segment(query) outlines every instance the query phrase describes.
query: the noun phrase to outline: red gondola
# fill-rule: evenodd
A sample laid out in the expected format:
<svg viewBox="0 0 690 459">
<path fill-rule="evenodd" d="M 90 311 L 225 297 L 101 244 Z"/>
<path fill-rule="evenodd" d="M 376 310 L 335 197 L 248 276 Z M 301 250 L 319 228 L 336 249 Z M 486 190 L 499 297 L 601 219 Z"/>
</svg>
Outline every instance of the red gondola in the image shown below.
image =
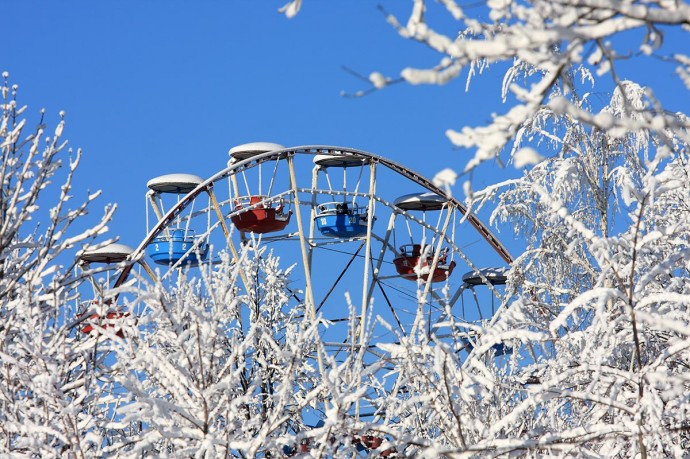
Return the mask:
<svg viewBox="0 0 690 459">
<path fill-rule="evenodd" d="M 295 444 L 291 447 L 286 447 L 288 446 L 283 447 L 283 451 L 287 457 L 292 457 L 299 453 L 306 453 L 310 452 L 311 448 L 311 440 L 308 438 L 306 438 L 301 440 L 300 444 Z"/>
<path fill-rule="evenodd" d="M 276 203 L 272 201 L 265 201 L 266 196 L 254 195 L 256 196 L 242 197 L 235 199 L 235 210 L 240 212 L 230 218 L 239 231 L 258 233 L 268 233 L 282 230 L 289 224 L 292 211 L 285 211 L 282 201 Z M 241 211 L 246 208 L 247 210 Z"/>
<path fill-rule="evenodd" d="M 427 279 L 430 271 L 430 267 L 433 263 L 433 254 L 422 259 L 423 247 L 419 244 L 410 244 L 401 246 L 401 254 L 393 260 L 397 271 L 403 278 L 410 280 L 415 281 L 420 277 L 423 281 Z M 456 265 L 455 260 L 447 264 L 447 255 L 445 251 L 439 257 L 437 265 L 432 274 L 431 282 L 436 282 L 445 281 L 451 274 Z"/>
<path fill-rule="evenodd" d="M 376 449 L 380 448 L 384 442 L 384 438 L 379 436 L 371 435 L 361 435 L 363 436 L 353 438 L 353 443 L 359 451 L 365 451 L 369 452 Z M 398 457 L 397 452 L 395 448 L 389 448 L 379 453 L 378 453 L 377 457 L 388 457 L 393 458 Z"/>
<path fill-rule="evenodd" d="M 117 326 L 118 322 L 120 322 L 125 318 L 130 316 L 130 314 L 119 310 L 110 310 L 105 314 L 105 318 L 101 318 L 100 314 L 93 314 L 83 321 L 87 324 L 81 328 L 81 332 L 87 334 L 97 331 L 97 327 L 106 328 L 113 328 Z M 120 338 L 124 338 L 124 331 L 119 327 L 114 334 Z"/>
</svg>

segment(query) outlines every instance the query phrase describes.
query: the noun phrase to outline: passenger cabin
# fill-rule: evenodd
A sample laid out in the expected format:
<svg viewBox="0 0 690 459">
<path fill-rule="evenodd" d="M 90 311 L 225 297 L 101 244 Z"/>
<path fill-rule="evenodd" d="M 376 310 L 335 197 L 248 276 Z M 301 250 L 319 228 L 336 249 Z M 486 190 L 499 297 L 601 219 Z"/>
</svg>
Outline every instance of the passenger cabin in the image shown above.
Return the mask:
<svg viewBox="0 0 690 459">
<path fill-rule="evenodd" d="M 393 260 L 394 264 L 399 275 L 404 278 L 410 280 L 415 281 L 419 278 L 426 280 L 430 273 L 434 258 L 433 254 L 433 250 L 426 250 L 427 248 L 419 244 L 408 244 L 400 247 L 400 255 Z M 447 251 L 445 251 L 439 256 L 437 265 L 431 276 L 431 282 L 438 282 L 447 280 L 452 273 L 456 265 L 455 261 L 447 262 Z"/>
<path fill-rule="evenodd" d="M 507 281 L 507 274 L 508 268 L 504 267 L 492 267 L 490 268 L 484 268 L 474 271 L 470 271 L 463 275 L 462 279 L 464 283 L 470 286 L 475 286 L 485 284 L 484 278 L 490 285 L 505 285 Z"/>
<path fill-rule="evenodd" d="M 484 285 L 495 286 L 505 285 L 507 281 L 507 277 L 508 267 L 490 267 L 488 268 L 483 268 L 468 272 L 462 276 L 464 286 L 472 290 L 476 302 L 478 298 L 474 291 L 475 287 Z M 495 357 L 513 354 L 513 347 L 507 344 L 501 342 L 493 345 L 491 349 Z M 474 348 L 480 335 L 475 333 L 460 337 L 466 352 L 471 352 Z M 493 301 L 494 297 L 492 295 L 492 315 L 495 314 Z"/>
<path fill-rule="evenodd" d="M 319 154 L 315 155 L 313 160 L 314 164 L 323 168 L 327 168 L 331 167 L 340 168 L 361 167 L 370 163 L 370 159 L 364 156 L 360 156 L 353 154 L 337 154 L 337 150 L 330 154 Z"/>
<path fill-rule="evenodd" d="M 394 206 L 402 210 L 409 211 L 420 211 L 424 212 L 429 211 L 436 211 L 441 210 L 447 206 L 448 202 L 447 198 L 431 192 L 424 192 L 422 193 L 415 193 L 402 196 L 398 198 L 394 201 Z"/>
<path fill-rule="evenodd" d="M 289 223 L 293 211 L 286 211 L 283 200 L 273 201 L 262 195 L 240 197 L 235 199 L 235 214 L 230 218 L 238 230 L 245 232 L 260 233 L 269 233 L 283 230 Z"/>
<path fill-rule="evenodd" d="M 259 163 L 259 181 L 258 192 L 254 195 L 248 188 L 246 196 L 239 196 L 236 182 L 233 182 L 235 190 L 234 209 L 231 220 L 237 229 L 243 232 L 249 232 L 262 234 L 280 231 L 286 228 L 290 221 L 292 211 L 286 210 L 284 199 L 270 199 L 261 192 L 261 163 Z M 264 154 L 285 149 L 283 145 L 270 142 L 253 142 L 235 146 L 229 150 L 230 164 L 252 159 Z M 286 157 L 282 154 L 278 156 L 265 158 L 269 160 L 276 160 Z"/>
<path fill-rule="evenodd" d="M 81 326 L 80 331 L 85 334 L 89 334 L 98 332 L 98 328 L 115 328 L 123 318 L 130 315 L 118 308 L 113 307 L 110 300 L 106 300 L 104 304 L 108 306 L 107 312 L 102 316 L 97 313 L 92 313 L 87 310 L 79 315 L 77 323 Z M 112 243 L 98 248 L 85 250 L 79 257 L 82 264 L 87 265 L 94 263 L 103 263 L 108 264 L 125 262 L 134 251 L 134 249 L 126 245 L 117 243 Z M 88 303 L 92 310 L 102 305 L 101 301 L 97 300 L 93 300 Z M 124 338 L 124 334 L 122 330 L 118 328 L 115 333 L 119 338 Z"/>
<path fill-rule="evenodd" d="M 207 259 L 209 247 L 207 243 L 200 241 L 193 230 L 186 230 L 181 228 L 169 229 L 169 234 L 162 234 L 156 237 L 147 247 L 147 252 L 156 264 L 164 265 L 175 264 L 182 260 L 183 266 L 197 266 Z"/>
<path fill-rule="evenodd" d="M 423 246 L 419 244 L 408 244 L 401 246 L 399 255 L 393 261 L 399 275 L 407 280 L 427 279 L 433 264 L 434 254 L 433 246 Z M 398 198 L 394 201 L 394 206 L 404 211 L 420 211 L 424 213 L 428 211 L 439 211 L 447 207 L 448 199 L 433 192 L 423 192 L 405 195 Z M 436 267 L 431 276 L 431 282 L 438 282 L 448 280 L 456 265 L 455 261 L 448 262 L 448 251 L 446 247 L 440 255 Z"/>
<path fill-rule="evenodd" d="M 513 348 L 505 343 L 497 343 L 490 347 L 493 352 L 494 357 L 497 357 L 505 355 L 509 355 L 513 353 Z M 476 339 L 473 340 L 466 336 L 461 336 L 460 339 L 464 346 L 464 348 L 467 352 L 471 352 L 473 350 L 476 343 Z"/>
<path fill-rule="evenodd" d="M 361 177 L 362 167 L 370 163 L 370 158 L 350 152 L 344 152 L 337 150 L 329 150 L 329 152 L 315 155 L 313 161 L 317 168 L 316 170 L 324 173 L 329 177 L 328 169 L 342 169 L 343 176 L 342 183 L 343 189 L 337 193 L 344 195 L 343 202 L 329 202 L 318 205 L 316 209 L 317 213 L 314 218 L 318 229 L 324 236 L 347 239 L 363 236 L 367 233 L 368 211 L 367 207 L 361 208 L 356 204 L 346 202 L 348 192 L 347 175 L 346 170 L 352 168 L 360 168 L 360 176 L 355 185 L 355 192 L 357 191 Z M 328 185 L 330 190 L 332 185 L 331 179 L 328 177 Z M 312 186 L 316 187 L 316 181 Z M 335 198 L 335 191 L 333 197 Z"/>
<path fill-rule="evenodd" d="M 318 212 L 315 217 L 318 229 L 322 235 L 331 237 L 344 238 L 352 238 L 362 236 L 367 233 L 367 229 L 368 213 L 366 208 L 362 210 L 356 204 L 350 205 L 345 202 L 340 203 L 336 202 L 330 202 L 318 205 Z"/>
<path fill-rule="evenodd" d="M 83 263 L 104 263 L 108 264 L 113 263 L 119 263 L 125 261 L 134 250 L 134 249 L 126 245 L 117 243 L 113 243 L 96 249 L 85 250 L 79 257 Z"/>
<path fill-rule="evenodd" d="M 152 241 L 147 247 L 147 252 L 156 264 L 165 265 L 176 264 L 181 261 L 184 266 L 195 266 L 207 260 L 209 247 L 207 242 L 203 242 L 193 229 L 182 228 L 179 223 L 177 228 L 167 228 Z M 151 194 L 175 194 L 179 196 L 188 194 L 197 188 L 203 181 L 200 177 L 190 174 L 170 174 L 151 179 L 147 184 Z M 163 209 L 159 207 L 151 195 L 151 202 L 159 219 L 163 218 Z"/>
<path fill-rule="evenodd" d="M 352 442 L 356 447 L 357 451 L 368 454 L 367 457 L 371 457 L 373 450 L 379 450 L 386 440 L 383 436 L 367 434 L 369 435 L 355 435 L 352 440 Z M 398 457 L 397 451 L 394 447 L 390 447 L 377 453 L 375 457 L 387 458 L 388 457 Z"/>
<path fill-rule="evenodd" d="M 90 334 L 98 332 L 99 327 L 103 329 L 110 328 L 114 328 L 121 324 L 122 320 L 129 316 L 129 313 L 119 310 L 114 309 L 105 313 L 103 318 L 98 314 L 91 314 L 88 318 L 84 318 L 83 322 L 85 325 L 81 328 L 81 332 L 85 334 Z M 124 338 L 124 333 L 121 327 L 115 330 L 115 335 L 120 338 Z"/>
<path fill-rule="evenodd" d="M 159 193 L 166 193 L 180 195 L 186 195 L 192 191 L 204 181 L 200 177 L 192 174 L 178 173 L 168 174 L 151 179 L 147 183 L 147 187 L 154 192 Z"/>
<path fill-rule="evenodd" d="M 276 143 L 268 142 L 252 142 L 232 147 L 228 153 L 231 158 L 231 161 L 236 162 L 252 158 L 261 154 L 273 151 L 285 150 L 284 146 Z"/>
</svg>

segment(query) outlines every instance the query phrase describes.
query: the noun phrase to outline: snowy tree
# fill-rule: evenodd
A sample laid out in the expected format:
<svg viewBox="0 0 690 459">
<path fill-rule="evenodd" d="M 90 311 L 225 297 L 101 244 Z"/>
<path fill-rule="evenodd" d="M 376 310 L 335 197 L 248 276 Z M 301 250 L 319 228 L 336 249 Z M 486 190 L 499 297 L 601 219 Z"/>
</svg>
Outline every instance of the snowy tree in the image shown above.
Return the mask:
<svg viewBox="0 0 690 459">
<path fill-rule="evenodd" d="M 366 425 L 356 422 L 351 413 L 366 389 L 362 352 L 347 353 L 340 359 L 326 355 L 318 334 L 318 321 L 310 321 L 301 302 L 295 307 L 288 296 L 299 295 L 288 287 L 289 273 L 279 268 L 279 258 L 249 244 L 244 246 L 239 262 L 232 263 L 226 255 L 221 263 L 201 266 L 201 277 L 178 276 L 169 288 L 158 282 L 134 290 L 137 295 L 126 308 L 139 311 L 136 330 L 130 330 L 116 351 L 117 361 L 112 365 L 113 381 L 124 390 L 108 429 L 110 436 L 102 453 L 128 457 L 154 456 L 185 457 L 283 457 L 310 452 L 314 455 L 356 453 L 358 432 L 368 432 Z M 240 272 L 247 273 L 246 282 L 240 279 Z"/>
<path fill-rule="evenodd" d="M 502 100 L 514 104 L 502 115 L 492 115 L 493 121 L 486 126 L 449 129 L 446 134 L 455 146 L 476 149 L 474 156 L 465 166 L 466 173 L 485 161 L 496 159 L 510 146 L 521 128 L 537 117 L 544 106 L 583 124 L 604 131 L 618 132 L 647 130 L 662 135 L 669 128 L 687 140 L 687 121 L 664 111 L 651 88 L 645 89 L 648 106 L 625 106 L 619 117 L 587 110 L 571 93 L 579 84 L 576 78 L 593 79 L 596 74 L 598 86 L 617 87 L 627 101 L 624 73 L 619 65 L 630 60 L 646 58 L 645 66 L 664 61 L 675 65 L 675 73 L 684 87 L 690 89 L 690 57 L 675 50 L 686 42 L 690 24 L 690 6 L 684 2 L 597 2 L 574 0 L 558 1 L 506 1 L 488 2 L 485 8 L 463 8 L 452 0 L 439 2 L 457 25 L 454 35 L 438 32 L 426 20 L 428 1 L 414 0 L 407 21 L 400 21 L 395 15 L 386 13 L 386 20 L 404 38 L 422 43 L 439 55 L 439 64 L 432 68 L 406 67 L 393 79 L 375 71 L 369 77 L 372 89 L 381 89 L 392 83 L 405 82 L 412 84 L 445 84 L 467 72 L 468 90 L 472 79 L 496 67 L 503 72 Z M 296 14 L 302 3 L 295 1 L 282 10 L 289 16 Z M 524 155 L 522 161 L 534 162 L 535 156 Z"/>
<path fill-rule="evenodd" d="M 683 296 L 688 276 L 684 254 L 689 236 L 684 208 L 687 194 L 686 170 L 688 146 L 684 135 L 678 135 L 671 129 L 658 133 L 645 130 L 614 133 L 587 126 L 544 107 L 533 121 L 523 127 L 516 139 L 516 148 L 522 148 L 527 138 L 540 138 L 539 151 L 554 152 L 518 179 L 489 188 L 481 198 L 498 195 L 499 203 L 493 217 L 510 222 L 529 242 L 527 250 L 511 266 L 516 293 L 487 336 L 524 331 L 522 354 L 516 356 L 504 382 L 527 385 L 513 400 L 521 401 L 506 418 L 495 423 L 491 434 L 514 439 L 497 452 L 541 450 L 559 454 L 679 456 L 687 446 L 682 421 L 687 405 L 684 383 L 688 355 L 672 349 L 684 338 L 673 331 L 684 328 L 688 318 Z M 621 118 L 626 107 L 645 107 L 646 91 L 631 82 L 623 82 L 626 91 L 616 91 L 601 113 Z M 688 123 L 684 116 L 676 113 L 678 124 Z"/>
<path fill-rule="evenodd" d="M 106 224 L 112 216 L 115 207 L 107 207 L 103 215 L 92 228 L 80 225 L 98 193 L 88 196 L 76 206 L 72 206 L 72 181 L 81 157 L 81 151 L 68 150 L 62 137 L 65 124 L 63 112 L 53 132 L 47 132 L 43 110 L 35 129 L 27 134 L 26 108 L 17 102 L 17 86 L 9 84 L 9 74 L 4 72 L 1 93 L 0 152 L 2 156 L 0 179 L 0 311 L 2 318 L 0 329 L 0 449 L 3 455 L 15 457 L 57 456 L 86 457 L 99 449 L 104 437 L 103 428 L 109 417 L 99 402 L 109 386 L 98 372 L 103 352 L 96 352 L 94 341 L 85 342 L 78 328 L 72 325 L 81 310 L 79 285 L 86 277 L 77 269 L 78 251 L 88 247 L 107 230 Z"/>
<path fill-rule="evenodd" d="M 283 457 L 299 455 L 349 455 L 377 448 L 368 441 L 370 428 L 352 415 L 361 399 L 375 395 L 381 384 L 369 374 L 378 369 L 362 365 L 367 343 L 358 341 L 338 358 L 326 355 L 318 333 L 318 321 L 307 314 L 299 293 L 289 288 L 289 270 L 281 269 L 278 257 L 245 243 L 238 262 L 225 254 L 221 262 L 201 266 L 192 273 L 182 268 L 171 280 L 136 277 L 114 289 L 102 275 L 112 267 L 98 268 L 85 263 L 82 254 L 107 246 L 113 239 L 104 239 L 115 206 L 109 206 L 93 228 L 88 226 L 88 209 L 100 193 L 91 194 L 76 209 L 71 206 L 72 183 L 82 152 L 69 150 L 63 138 L 64 113 L 54 133 L 46 137 L 43 112 L 35 131 L 25 135 L 24 107 L 17 106 L 17 89 L 5 74 L 0 136 L 3 158 L 0 305 L 4 321 L 0 327 L 0 454 L 16 457 L 159 457 Z M 129 261 L 114 266 L 119 269 L 130 265 Z M 357 324 L 353 306 L 351 325 Z M 57 193 L 51 191 L 60 179 Z"/>
<path fill-rule="evenodd" d="M 301 414 L 319 395 L 313 356 L 316 340 L 316 328 L 296 318 L 304 316 L 304 309 L 288 308 L 287 274 L 278 267 L 278 259 L 270 254 L 262 256 L 252 250 L 245 250 L 241 263 L 233 263 L 227 258 L 220 264 L 201 267 L 202 276 L 198 278 L 177 277 L 173 288 L 164 288 L 160 282 L 140 290 L 141 297 L 134 300 L 143 302 L 145 306 L 138 319 L 138 329 L 119 350 L 114 370 L 130 401 L 119 406 L 113 428 L 130 431 L 124 441 L 115 442 L 106 451 L 138 458 L 144 455 L 179 457 L 235 457 L 282 454 L 282 448 L 297 440 L 298 433 L 305 428 Z M 239 271 L 249 272 L 247 290 L 240 289 Z M 142 426 L 132 431 L 131 425 Z"/>
<path fill-rule="evenodd" d="M 404 68 L 396 79 L 373 72 L 369 79 L 373 91 L 399 81 L 414 84 L 444 84 L 468 71 L 468 82 L 496 68 L 503 74 L 502 98 L 510 106 L 487 125 L 446 131 L 455 146 L 476 149 L 463 171 L 468 175 L 485 162 L 509 163 L 524 171 L 523 176 L 473 192 L 468 181 L 468 203 L 474 210 L 497 201 L 492 217 L 525 238 L 527 249 L 512 265 L 509 289 L 501 309 L 468 357 L 458 357 L 458 343 L 412 339 L 389 348 L 398 376 L 397 386 L 380 402 L 388 407 L 383 429 L 408 451 L 430 456 L 466 457 L 471 456 L 680 457 L 687 451 L 687 331 L 688 231 L 687 222 L 689 118 L 665 109 L 652 89 L 631 81 L 622 64 L 633 60 L 671 63 L 683 88 L 690 89 L 689 59 L 682 47 L 690 30 L 690 6 L 683 2 L 606 2 L 570 1 L 490 2 L 473 17 L 452 0 L 439 2 L 458 25 L 455 36 L 438 32 L 426 21 L 429 2 L 414 0 L 406 22 L 387 13 L 387 20 L 404 38 L 421 42 L 439 54 L 439 65 L 428 69 Z M 499 358 L 491 351 L 501 341 L 512 345 L 512 356 Z M 610 103 L 598 104 L 591 93 L 610 91 Z M 302 2 L 291 2 L 283 11 L 290 16 L 296 14 Z"/>
</svg>

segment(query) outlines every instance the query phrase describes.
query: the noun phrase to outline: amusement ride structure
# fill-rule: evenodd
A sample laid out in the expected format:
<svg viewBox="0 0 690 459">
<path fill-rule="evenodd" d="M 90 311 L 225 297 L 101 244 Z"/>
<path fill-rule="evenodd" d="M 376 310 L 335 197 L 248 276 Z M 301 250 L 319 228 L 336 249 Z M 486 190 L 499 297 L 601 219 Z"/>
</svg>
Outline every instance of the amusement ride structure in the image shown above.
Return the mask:
<svg viewBox="0 0 690 459">
<path fill-rule="evenodd" d="M 466 351 L 471 351 L 475 339 L 472 324 L 489 322 L 500 305 L 511 255 L 486 226 L 460 202 L 426 178 L 404 166 L 380 156 L 351 148 L 315 145 L 286 148 L 278 144 L 257 142 L 231 148 L 226 166 L 207 179 L 187 173 L 173 173 L 152 178 L 147 184 L 147 234 L 135 249 L 118 243 L 82 254 L 82 263 L 115 263 L 119 270 L 111 284 L 114 289 L 124 284 L 136 264 L 142 265 L 150 276 L 165 283 L 182 270 L 190 273 L 200 265 L 216 263 L 224 250 L 233 261 L 239 258 L 243 245 L 263 246 L 280 256 L 282 265 L 299 265 L 292 271 L 293 301 L 304 306 L 308 318 L 323 321 L 322 336 L 325 343 L 337 353 L 346 343 L 363 342 L 366 329 L 371 342 L 393 342 L 417 329 L 443 336 L 445 326 L 466 327 Z M 84 318 L 113 322 L 129 314 L 102 304 L 98 311 L 85 311 Z M 495 349 L 497 354 L 510 351 L 504 346 Z M 82 329 L 86 334 L 92 329 L 87 323 Z"/>
<path fill-rule="evenodd" d="M 354 351 L 367 357 L 356 360 L 363 366 L 386 359 L 384 344 L 399 343 L 402 337 L 420 333 L 453 343 L 456 353 L 474 353 L 483 330 L 487 330 L 502 304 L 511 255 L 486 226 L 458 200 L 416 172 L 386 158 L 351 148 L 315 145 L 286 148 L 272 143 L 250 143 L 231 148 L 226 166 L 207 179 L 188 173 L 172 173 L 152 178 L 147 184 L 146 234 L 136 248 L 117 243 L 82 252 L 80 266 L 92 282 L 95 298 L 87 302 L 72 326 L 86 338 L 122 339 L 124 323 L 135 324 L 140 312 L 117 305 L 120 288 L 132 277 L 133 269 L 142 269 L 150 279 L 173 291 L 178 276 L 188 279 L 224 260 L 235 262 L 243 256 L 261 256 L 269 250 L 280 257 L 281 267 L 295 266 L 290 275 L 290 305 L 304 312 L 304 320 L 317 322 L 321 343 L 314 358 L 323 374 L 323 352 L 338 360 Z M 363 433 L 352 442 L 365 453 L 379 450 L 385 437 Z M 376 418 L 374 407 L 358 400 L 353 415 L 355 419 Z M 510 343 L 496 342 L 485 355 L 489 359 L 513 353 Z M 302 443 L 284 447 L 286 457 L 312 448 L 306 436 Z M 249 292 L 248 272 L 239 269 L 240 287 Z M 395 447 L 378 453 L 380 457 L 397 457 Z M 105 365 L 105 353 L 96 358 Z"/>
</svg>

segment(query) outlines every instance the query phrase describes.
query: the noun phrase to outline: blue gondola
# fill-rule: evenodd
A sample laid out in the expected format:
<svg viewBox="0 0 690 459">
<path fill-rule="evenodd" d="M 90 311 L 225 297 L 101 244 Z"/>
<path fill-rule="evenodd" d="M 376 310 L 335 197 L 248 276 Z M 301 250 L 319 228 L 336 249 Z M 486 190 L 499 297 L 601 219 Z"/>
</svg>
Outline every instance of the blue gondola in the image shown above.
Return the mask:
<svg viewBox="0 0 690 459">
<path fill-rule="evenodd" d="M 513 353 L 513 348 L 503 343 L 497 343 L 492 346 L 493 353 L 495 357 L 506 355 L 509 355 Z M 472 342 L 469 338 L 464 336 L 460 338 L 460 339 L 464 345 L 464 347 L 467 352 L 471 352 L 474 347 L 473 340 Z"/>
<path fill-rule="evenodd" d="M 203 262 L 207 259 L 209 247 L 207 243 L 198 242 L 193 230 L 186 230 L 179 228 L 170 231 L 170 233 L 161 235 L 157 237 L 148 245 L 147 250 L 148 254 L 157 264 L 166 265 L 174 264 L 184 258 L 183 265 L 188 266 L 195 266 Z"/>
<path fill-rule="evenodd" d="M 351 238 L 365 235 L 367 231 L 367 221 L 368 217 L 366 209 L 362 212 L 356 204 L 352 205 L 345 203 L 330 202 L 318 205 L 318 213 L 315 218 L 318 228 L 322 235 L 331 237 L 344 238 Z"/>
</svg>

